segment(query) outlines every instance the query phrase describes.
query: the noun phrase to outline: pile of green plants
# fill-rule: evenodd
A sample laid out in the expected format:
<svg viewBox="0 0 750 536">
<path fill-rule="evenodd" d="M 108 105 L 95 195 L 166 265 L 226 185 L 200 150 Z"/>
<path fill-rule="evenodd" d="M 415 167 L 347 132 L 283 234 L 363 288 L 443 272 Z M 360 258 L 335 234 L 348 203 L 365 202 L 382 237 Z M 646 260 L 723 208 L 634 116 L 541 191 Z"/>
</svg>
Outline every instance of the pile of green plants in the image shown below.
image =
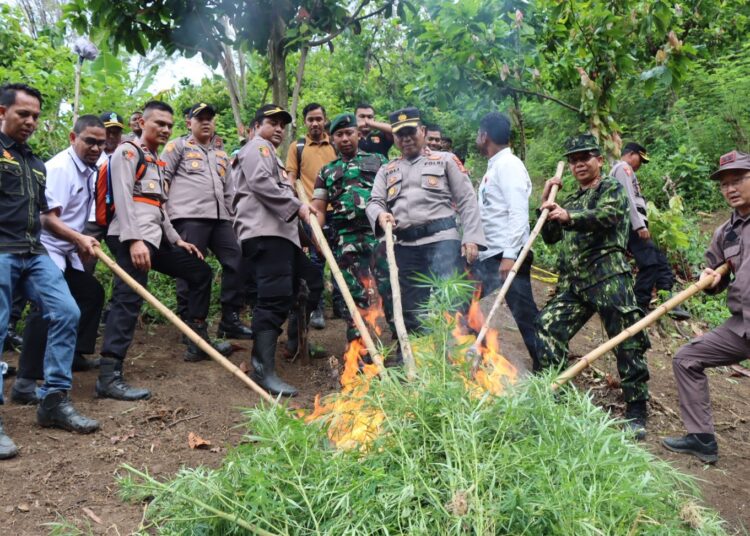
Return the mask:
<svg viewBox="0 0 750 536">
<path fill-rule="evenodd" d="M 125 498 L 150 501 L 146 517 L 163 534 L 284 534 L 295 535 L 430 534 L 608 534 L 723 534 L 722 523 L 715 513 L 699 506 L 695 483 L 635 443 L 609 415 L 594 405 L 586 394 L 571 388 L 556 396 L 549 392 L 550 377 L 533 378 L 510 386 L 504 396 L 471 396 L 465 387 L 466 367 L 452 365 L 445 355 L 451 350 L 450 322 L 414 343 L 419 364 L 419 378 L 408 384 L 399 372 L 391 370 L 370 385 L 365 404 L 386 415 L 376 439 L 362 449 L 337 450 L 330 447 L 324 422 L 307 423 L 282 406 L 246 409 L 248 432 L 244 442 L 228 454 L 220 468 L 183 469 L 172 481 L 161 482 L 130 466 L 120 481 Z"/>
</svg>

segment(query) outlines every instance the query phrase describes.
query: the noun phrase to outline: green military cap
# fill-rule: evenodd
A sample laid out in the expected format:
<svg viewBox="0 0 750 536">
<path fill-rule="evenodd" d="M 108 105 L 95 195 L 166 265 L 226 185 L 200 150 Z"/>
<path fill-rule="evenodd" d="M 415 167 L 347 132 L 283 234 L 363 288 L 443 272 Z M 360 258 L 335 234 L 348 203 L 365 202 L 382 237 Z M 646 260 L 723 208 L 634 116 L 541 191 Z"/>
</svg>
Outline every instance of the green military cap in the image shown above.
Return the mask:
<svg viewBox="0 0 750 536">
<path fill-rule="evenodd" d="M 582 135 L 574 136 L 567 139 L 564 145 L 564 149 L 565 151 L 563 156 L 567 156 L 574 153 L 590 151 L 601 152 L 600 148 L 596 139 L 592 134 L 583 134 Z"/>
<path fill-rule="evenodd" d="M 414 107 L 408 107 L 396 111 L 390 114 L 389 117 L 390 123 L 394 134 L 403 128 L 412 127 L 417 127 L 420 122 L 420 113 L 418 109 Z"/>
<path fill-rule="evenodd" d="M 329 128 L 329 133 L 332 134 L 337 130 L 341 129 L 346 128 L 356 127 L 357 124 L 355 115 L 351 113 L 342 113 L 337 115 L 331 120 Z"/>
</svg>

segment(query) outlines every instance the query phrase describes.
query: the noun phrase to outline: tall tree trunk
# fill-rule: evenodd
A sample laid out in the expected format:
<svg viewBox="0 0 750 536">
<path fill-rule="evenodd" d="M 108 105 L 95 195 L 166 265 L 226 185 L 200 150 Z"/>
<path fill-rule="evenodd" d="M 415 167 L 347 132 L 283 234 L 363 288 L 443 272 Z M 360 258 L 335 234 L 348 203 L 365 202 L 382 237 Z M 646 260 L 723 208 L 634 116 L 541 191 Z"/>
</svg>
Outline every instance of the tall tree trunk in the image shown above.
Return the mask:
<svg viewBox="0 0 750 536">
<path fill-rule="evenodd" d="M 224 44 L 222 51 L 221 65 L 225 75 L 226 83 L 230 97 L 230 101 L 235 122 L 239 136 L 244 136 L 244 127 L 241 114 L 242 106 L 240 101 L 239 90 L 236 73 L 233 60 L 232 52 L 228 45 Z"/>
<path fill-rule="evenodd" d="M 243 108 L 244 108 L 244 104 L 247 100 L 247 65 L 244 51 L 238 48 L 237 52 L 239 68 L 239 81 L 240 101 Z"/>
<path fill-rule="evenodd" d="M 292 102 L 290 110 L 292 117 L 291 133 L 290 135 L 291 139 L 295 139 L 297 131 L 297 110 L 299 103 L 299 99 L 301 87 L 304 75 L 305 65 L 309 50 L 308 46 L 304 46 L 301 51 L 299 63 L 296 76 L 295 86 L 293 92 Z"/>
<path fill-rule="evenodd" d="M 518 127 L 518 140 L 517 155 L 520 159 L 525 161 L 526 151 L 526 146 L 525 125 L 524 120 L 520 106 L 519 98 L 517 92 L 513 91 L 514 113 Z"/>
<path fill-rule="evenodd" d="M 286 29 L 284 20 L 280 16 L 276 16 L 273 20 L 269 38 L 268 49 L 272 80 L 272 94 L 274 103 L 287 109 L 289 99 L 287 82 L 286 65 L 286 51 L 283 45 L 283 41 Z"/>
</svg>

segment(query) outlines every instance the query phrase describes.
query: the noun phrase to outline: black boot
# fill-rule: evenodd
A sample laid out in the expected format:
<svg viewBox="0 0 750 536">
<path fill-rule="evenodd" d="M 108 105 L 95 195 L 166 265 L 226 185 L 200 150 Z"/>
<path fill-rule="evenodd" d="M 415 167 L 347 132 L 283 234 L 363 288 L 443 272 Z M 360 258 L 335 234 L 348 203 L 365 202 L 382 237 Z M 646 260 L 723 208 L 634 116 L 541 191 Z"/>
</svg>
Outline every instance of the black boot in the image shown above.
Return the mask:
<svg viewBox="0 0 750 536">
<path fill-rule="evenodd" d="M 99 367 L 100 363 L 100 359 L 88 359 L 81 354 L 76 351 L 72 365 L 72 372 L 79 372 L 91 370 Z"/>
<path fill-rule="evenodd" d="M 241 321 L 239 313 L 235 311 L 225 311 L 219 324 L 217 332 L 217 337 L 221 338 L 251 340 L 252 338 L 252 330 Z"/>
<path fill-rule="evenodd" d="M 37 409 L 37 423 L 43 427 L 49 427 L 60 428 L 72 432 L 87 434 L 98 430 L 100 426 L 98 421 L 83 416 L 77 412 L 68 396 L 68 393 L 63 391 L 56 391 L 50 393 L 41 400 Z"/>
<path fill-rule="evenodd" d="M 10 399 L 13 403 L 21 405 L 36 405 L 39 403 L 39 399 L 36 394 L 35 389 L 31 391 L 22 391 L 17 389 L 15 385 L 11 389 Z"/>
<path fill-rule="evenodd" d="M 287 328 L 287 339 L 285 347 L 285 358 L 290 360 L 295 358 L 297 355 L 299 344 L 299 329 L 297 313 L 296 311 L 291 311 L 288 317 Z"/>
<path fill-rule="evenodd" d="M 104 398 L 110 398 L 118 400 L 132 401 L 150 398 L 151 393 L 148 389 L 132 387 L 125 382 L 122 372 L 122 361 L 118 359 L 110 357 L 102 357 L 100 361 L 100 369 L 98 378 L 95 386 L 97 396 Z"/>
<path fill-rule="evenodd" d="M 233 351 L 231 343 L 225 342 L 214 342 L 210 340 L 208 333 L 208 324 L 204 321 L 194 321 L 187 324 L 203 339 L 207 342 L 217 351 L 224 356 L 230 355 Z M 196 362 L 209 359 L 207 354 L 202 350 L 193 341 L 186 337 L 187 341 L 187 348 L 183 359 L 188 362 Z"/>
<path fill-rule="evenodd" d="M 647 401 L 642 400 L 628 403 L 625 414 L 626 422 L 624 426 L 624 430 L 632 432 L 636 440 L 641 440 L 645 439 L 647 433 L 646 429 L 647 417 Z"/>
<path fill-rule="evenodd" d="M 16 446 L 9 436 L 5 434 L 2 422 L 2 419 L 0 419 L 0 460 L 5 459 L 13 458 L 18 454 L 18 450 Z"/>
<path fill-rule="evenodd" d="M 23 339 L 21 335 L 17 333 L 15 326 L 9 324 L 6 336 L 4 340 L 4 346 L 3 351 L 13 351 L 20 352 L 23 345 Z"/>
<path fill-rule="evenodd" d="M 251 362 L 254 369 L 251 378 L 270 393 L 274 395 L 291 396 L 296 396 L 299 392 L 293 387 L 285 383 L 276 375 L 275 368 L 275 355 L 278 336 L 275 330 L 268 330 L 256 334 L 251 356 Z"/>
<path fill-rule="evenodd" d="M 669 310 L 668 314 L 671 318 L 675 320 L 688 320 L 691 318 L 691 314 L 685 309 L 682 306 L 678 305 L 670 311 Z"/>
<path fill-rule="evenodd" d="M 667 437 L 662 440 L 662 445 L 669 450 L 678 453 L 690 454 L 695 456 L 705 463 L 712 464 L 716 463 L 718 459 L 718 448 L 714 434 L 688 434 L 682 437 Z"/>
</svg>

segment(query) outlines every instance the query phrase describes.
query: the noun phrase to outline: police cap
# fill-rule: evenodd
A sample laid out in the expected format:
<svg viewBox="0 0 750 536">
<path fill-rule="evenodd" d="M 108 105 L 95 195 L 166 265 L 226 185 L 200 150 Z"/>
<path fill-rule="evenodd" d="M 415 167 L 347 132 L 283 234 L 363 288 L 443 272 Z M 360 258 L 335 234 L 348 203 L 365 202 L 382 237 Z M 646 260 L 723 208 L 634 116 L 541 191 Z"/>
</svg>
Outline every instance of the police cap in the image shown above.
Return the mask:
<svg viewBox="0 0 750 536">
<path fill-rule="evenodd" d="M 643 164 L 648 163 L 650 160 L 645 147 L 635 142 L 629 142 L 623 147 L 622 151 L 622 155 L 630 153 L 635 153 L 639 155 Z"/>
<path fill-rule="evenodd" d="M 415 107 L 407 107 L 391 113 L 389 116 L 390 123 L 394 134 L 403 128 L 412 127 L 417 127 L 420 123 L 420 111 Z"/>
<path fill-rule="evenodd" d="M 101 114 L 99 118 L 103 123 L 106 128 L 114 127 L 118 127 L 124 130 L 124 122 L 122 117 L 118 114 L 112 111 L 108 111 Z"/>
<path fill-rule="evenodd" d="M 280 116 L 286 125 L 292 122 L 292 116 L 285 110 L 277 104 L 265 104 L 259 108 L 256 112 L 254 120 L 261 123 L 263 119 L 269 117 Z"/>
<path fill-rule="evenodd" d="M 217 113 L 216 109 L 211 105 L 204 102 L 194 104 L 189 110 L 188 117 L 192 119 L 202 113 L 209 113 L 211 117 L 214 117 Z"/>
</svg>

